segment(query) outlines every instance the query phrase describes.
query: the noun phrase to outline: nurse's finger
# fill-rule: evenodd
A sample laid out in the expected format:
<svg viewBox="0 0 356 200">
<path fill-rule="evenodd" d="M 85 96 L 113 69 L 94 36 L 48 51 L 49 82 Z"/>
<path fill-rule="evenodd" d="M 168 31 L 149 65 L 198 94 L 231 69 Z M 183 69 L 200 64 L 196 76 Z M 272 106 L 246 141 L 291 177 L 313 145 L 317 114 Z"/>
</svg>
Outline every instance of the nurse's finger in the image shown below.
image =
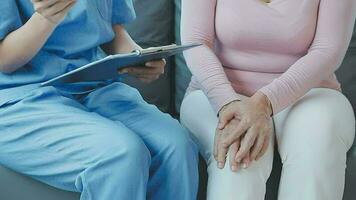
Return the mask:
<svg viewBox="0 0 356 200">
<path fill-rule="evenodd" d="M 32 0 L 33 5 L 34 3 L 35 11 L 46 9 L 50 7 L 59 2 L 62 2 L 59 0 L 46 0 L 38 1 Z M 69 0 L 71 1 L 73 0 Z"/>
<path fill-rule="evenodd" d="M 140 67 L 130 67 L 123 69 L 123 71 L 130 74 L 131 75 L 159 75 L 164 73 L 164 68 L 156 68 Z"/>
<path fill-rule="evenodd" d="M 33 3 L 34 10 L 38 12 L 38 11 L 42 11 L 42 10 L 47 8 L 52 4 L 58 0 L 38 1 L 40 0 L 31 0 L 32 5 Z"/>
<path fill-rule="evenodd" d="M 144 83 L 148 84 L 153 82 L 155 80 L 150 79 L 140 78 L 137 80 L 139 80 Z"/>
<path fill-rule="evenodd" d="M 160 76 L 156 75 L 144 75 L 142 76 L 133 76 L 136 78 L 141 79 L 145 79 L 152 80 L 152 81 L 156 80 L 160 78 Z"/>
<path fill-rule="evenodd" d="M 127 74 L 136 78 L 140 78 L 151 79 L 155 80 L 160 78 L 161 74 L 153 73 L 155 74 L 141 74 L 131 73 L 124 70 L 120 70 L 119 69 L 118 74 L 122 75 L 123 74 Z"/>
<path fill-rule="evenodd" d="M 73 1 L 72 3 L 68 5 L 62 10 L 51 17 L 51 20 L 55 23 L 57 23 L 63 20 L 68 12 L 69 12 L 70 8 L 71 10 L 72 8 L 76 3 L 76 1 Z"/>
<path fill-rule="evenodd" d="M 64 11 L 67 7 L 73 4 L 75 4 L 71 1 L 63 1 L 65 2 L 60 2 L 55 4 L 47 9 L 46 8 L 43 12 L 44 14 L 49 16 L 53 16 Z"/>
<path fill-rule="evenodd" d="M 163 59 L 162 60 L 150 61 L 146 63 L 145 62 L 145 66 L 150 67 L 165 67 L 166 63 L 166 61 L 167 60 Z"/>
<path fill-rule="evenodd" d="M 76 3 L 76 0 L 74 0 L 69 3 L 63 8 L 59 11 L 57 13 L 53 14 L 53 18 L 59 19 L 57 18 L 63 18 L 63 16 L 65 16 L 69 11 Z"/>
</svg>

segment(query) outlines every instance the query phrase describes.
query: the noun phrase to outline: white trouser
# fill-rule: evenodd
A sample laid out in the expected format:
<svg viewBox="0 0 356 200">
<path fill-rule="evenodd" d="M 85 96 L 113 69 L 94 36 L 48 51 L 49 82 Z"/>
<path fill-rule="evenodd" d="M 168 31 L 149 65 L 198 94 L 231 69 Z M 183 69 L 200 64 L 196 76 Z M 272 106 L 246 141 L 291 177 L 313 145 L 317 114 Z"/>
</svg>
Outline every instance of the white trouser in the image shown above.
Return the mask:
<svg viewBox="0 0 356 200">
<path fill-rule="evenodd" d="M 279 152 L 283 165 L 279 189 L 279 200 L 341 200 L 343 195 L 347 152 L 353 143 L 355 131 L 355 119 L 350 103 L 340 92 L 329 89 L 313 89 L 296 103 L 273 117 Z M 207 196 L 209 200 L 263 200 L 265 195 L 266 183 L 271 171 L 273 159 L 273 145 L 271 145 L 266 153 L 259 161 L 255 162 L 247 169 L 243 169 L 235 173 L 231 171 L 228 162 L 223 170 L 218 169 L 212 153 L 214 137 L 218 119 L 204 93 L 198 90 L 187 95 L 183 102 L 181 109 L 181 121 L 193 135 L 199 145 L 201 153 L 207 162 L 209 178 Z"/>
</svg>

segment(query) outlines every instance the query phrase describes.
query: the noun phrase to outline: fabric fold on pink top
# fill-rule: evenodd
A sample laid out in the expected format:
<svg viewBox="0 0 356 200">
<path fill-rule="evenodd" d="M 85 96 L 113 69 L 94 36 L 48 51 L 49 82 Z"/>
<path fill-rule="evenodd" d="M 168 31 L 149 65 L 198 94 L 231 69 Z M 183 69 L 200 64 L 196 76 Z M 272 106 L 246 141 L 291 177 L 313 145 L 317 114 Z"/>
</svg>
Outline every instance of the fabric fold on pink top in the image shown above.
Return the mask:
<svg viewBox="0 0 356 200">
<path fill-rule="evenodd" d="M 351 38 L 356 16 L 356 0 L 338 0 L 273 0 L 268 5 L 260 0 L 183 0 L 182 5 L 182 44 L 202 43 L 203 46 L 185 52 L 185 57 L 188 65 L 193 74 L 192 81 L 188 90 L 202 89 L 208 97 L 212 105 L 217 112 L 225 105 L 231 101 L 243 98 L 239 94 L 250 96 L 259 91 L 263 93 L 268 97 L 272 104 L 274 114 L 278 113 L 295 102 L 313 88 L 322 87 L 340 90 L 340 85 L 334 73 L 341 64 L 347 50 Z"/>
</svg>

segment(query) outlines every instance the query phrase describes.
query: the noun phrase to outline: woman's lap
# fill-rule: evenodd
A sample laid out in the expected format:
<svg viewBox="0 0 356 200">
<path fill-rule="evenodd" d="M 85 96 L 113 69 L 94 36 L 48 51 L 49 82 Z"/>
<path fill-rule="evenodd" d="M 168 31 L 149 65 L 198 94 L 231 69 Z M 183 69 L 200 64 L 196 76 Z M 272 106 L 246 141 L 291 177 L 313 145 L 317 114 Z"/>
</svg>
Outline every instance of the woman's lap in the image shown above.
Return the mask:
<svg viewBox="0 0 356 200">
<path fill-rule="evenodd" d="M 297 102 L 274 117 L 275 131 L 280 150 L 291 145 L 290 142 L 297 143 L 302 146 L 315 146 L 315 144 L 326 145 L 324 146 L 319 146 L 321 151 L 328 151 L 332 142 L 340 142 L 344 144 L 345 149 L 349 149 L 353 142 L 355 122 L 352 106 L 344 95 L 338 91 L 324 88 L 318 88 L 312 90 L 309 92 Z"/>
<path fill-rule="evenodd" d="M 279 150 L 284 164 L 291 164 L 302 161 L 310 162 L 314 158 L 315 162 L 339 162 L 333 166 L 339 165 L 338 169 L 344 169 L 346 158 L 346 152 L 350 147 L 353 141 L 355 123 L 351 105 L 344 96 L 340 92 L 329 89 L 313 89 L 296 103 L 274 117 L 275 130 L 277 138 Z M 181 110 L 181 122 L 187 127 L 197 140 L 203 155 L 208 160 L 208 164 L 215 163 L 212 155 L 213 143 L 215 130 L 217 123 L 217 118 L 209 103 L 207 98 L 202 91 L 194 91 L 187 95 L 183 102 Z M 270 172 L 270 164 L 273 159 L 267 159 L 271 161 L 258 166 L 265 168 Z M 304 163 L 298 163 L 303 166 L 311 165 L 315 163 Z M 233 172 L 228 173 L 223 173 L 227 176 L 233 177 Z M 342 178 L 338 180 L 336 176 L 335 182 L 342 182 Z M 267 153 L 264 157 L 273 157 Z M 287 167 L 285 173 L 291 172 Z M 308 168 L 316 168 L 314 165 Z M 218 168 L 214 164 L 212 167 Z M 238 181 L 247 181 L 241 179 Z M 257 164 L 253 163 L 252 166 Z M 235 189 L 235 192 L 239 189 Z"/>
<path fill-rule="evenodd" d="M 191 132 L 199 147 L 202 155 L 206 160 L 208 167 L 209 180 L 208 187 L 207 196 L 209 200 L 224 199 L 228 200 L 243 199 L 254 199 L 263 198 L 265 191 L 265 184 L 270 174 L 272 168 L 273 154 L 273 145 L 270 146 L 264 157 L 260 160 L 252 164 L 249 170 L 245 170 L 241 169 L 238 173 L 231 172 L 228 158 L 224 169 L 218 169 L 213 155 L 212 154 L 215 132 L 218 122 L 218 118 L 205 95 L 201 90 L 190 92 L 183 101 L 181 108 L 181 123 Z M 271 139 L 271 145 L 273 142 Z"/>
<path fill-rule="evenodd" d="M 342 93 L 335 90 L 322 88 L 318 88 L 310 91 L 296 103 L 275 116 L 274 121 L 279 153 L 283 164 L 279 193 L 279 199 L 311 199 L 315 200 L 324 199 L 336 200 L 342 198 L 344 188 L 346 161 L 347 152 L 353 142 L 355 131 L 355 121 L 353 111 L 350 103 Z"/>
<path fill-rule="evenodd" d="M 342 127 L 345 132 L 337 132 L 333 135 L 335 139 L 344 143 L 345 148 L 350 148 L 353 142 L 354 127 L 355 121 L 353 111 L 351 105 L 343 94 L 336 90 L 321 88 L 316 88 L 309 92 L 297 102 L 280 113 L 274 116 L 275 132 L 279 146 L 282 146 L 281 142 L 284 138 L 291 137 L 290 134 L 285 133 L 288 127 L 294 127 L 290 130 L 297 129 L 298 134 L 292 136 L 296 138 L 288 139 L 294 142 L 307 139 L 315 141 L 318 137 L 320 142 L 325 142 L 327 135 L 317 135 L 326 132 L 331 129 L 337 130 Z M 216 115 L 203 92 L 198 90 L 187 95 L 182 104 L 181 116 L 181 120 L 183 124 L 187 125 L 194 137 L 200 137 L 202 132 L 209 132 L 214 133 L 218 122 Z M 214 134 L 207 134 L 197 139 L 210 144 L 204 147 L 212 151 Z M 309 134 L 308 127 L 314 126 L 318 126 L 318 131 L 313 134 Z"/>
</svg>

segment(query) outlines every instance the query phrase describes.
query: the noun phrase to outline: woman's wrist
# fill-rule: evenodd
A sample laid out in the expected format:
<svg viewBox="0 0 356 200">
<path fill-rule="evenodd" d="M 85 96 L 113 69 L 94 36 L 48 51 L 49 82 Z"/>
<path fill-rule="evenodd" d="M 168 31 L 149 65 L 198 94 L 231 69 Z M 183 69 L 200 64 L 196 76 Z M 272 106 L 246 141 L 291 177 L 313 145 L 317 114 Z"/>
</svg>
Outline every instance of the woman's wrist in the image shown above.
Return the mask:
<svg viewBox="0 0 356 200">
<path fill-rule="evenodd" d="M 262 112 L 263 112 L 267 115 L 265 116 L 271 117 L 273 114 L 273 110 L 272 105 L 269 99 L 264 93 L 260 92 L 256 92 L 251 98 L 256 104 L 258 108 L 261 108 Z"/>
<path fill-rule="evenodd" d="M 223 112 L 227 107 L 233 103 L 242 101 L 238 99 L 235 100 L 231 101 L 223 106 L 222 106 L 218 112 L 217 116 L 219 117 L 221 112 Z"/>
</svg>

